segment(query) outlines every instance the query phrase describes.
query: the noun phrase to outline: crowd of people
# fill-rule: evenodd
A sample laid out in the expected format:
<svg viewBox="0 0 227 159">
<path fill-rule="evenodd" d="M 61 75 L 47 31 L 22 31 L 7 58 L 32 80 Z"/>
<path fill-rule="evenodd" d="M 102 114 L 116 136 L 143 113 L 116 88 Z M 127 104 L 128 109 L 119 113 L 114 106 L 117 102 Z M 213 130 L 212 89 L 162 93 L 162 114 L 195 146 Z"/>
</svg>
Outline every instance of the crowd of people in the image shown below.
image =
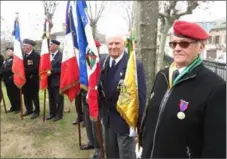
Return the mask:
<svg viewBox="0 0 227 159">
<path fill-rule="evenodd" d="M 144 71 L 143 64 L 139 59 L 136 60 L 137 66 L 137 72 L 139 103 L 138 136 L 130 136 L 130 127 L 119 113 L 116 107 L 120 92 L 119 87 L 120 81 L 124 79 L 128 61 L 128 54 L 125 50 L 126 35 L 121 32 L 113 32 L 106 36 L 106 42 L 108 49 L 108 56 L 101 60 L 101 69 L 98 87 L 99 93 L 99 115 L 102 125 L 102 134 L 104 141 L 105 158 L 136 158 L 135 148 L 136 144 L 136 137 L 141 141 L 140 145 L 143 149 L 141 158 L 226 158 L 226 82 L 216 74 L 204 66 L 200 54 L 204 51 L 209 34 L 201 27 L 194 23 L 179 20 L 174 22 L 173 27 L 173 32 L 170 38 L 169 46 L 172 50 L 173 56 L 173 63 L 169 67 L 159 71 L 156 76 L 147 105 L 146 102 L 146 80 Z M 33 50 L 35 42 L 26 38 L 23 42 L 24 62 L 26 78 L 26 83 L 23 87 L 24 101 L 26 109 L 24 116 L 31 115 L 31 119 L 38 118 L 40 111 L 39 98 L 38 94 L 39 90 L 39 80 L 38 71 L 40 55 Z M 49 115 L 46 120 L 58 121 L 62 119 L 64 106 L 64 97 L 59 93 L 60 71 L 62 58 L 62 54 L 58 49 L 60 42 L 56 40 L 51 40 L 50 49 L 52 70 L 48 80 L 49 106 Z M 96 122 L 91 120 L 89 116 L 89 109 L 86 99 L 86 91 L 81 89 L 75 100 L 75 104 L 77 113 L 77 119 L 71 124 L 75 125 L 83 121 L 86 128 L 88 143 L 81 145 L 80 150 L 96 149 L 93 158 L 101 158 L 100 145 L 98 141 Z M 4 60 L 0 70 L 1 77 L 5 84 L 8 96 L 11 106 L 9 112 L 20 112 L 18 88 L 13 83 L 12 63 L 13 51 L 13 47 L 6 47 L 8 58 Z M 102 45 L 96 41 L 97 49 Z"/>
</svg>

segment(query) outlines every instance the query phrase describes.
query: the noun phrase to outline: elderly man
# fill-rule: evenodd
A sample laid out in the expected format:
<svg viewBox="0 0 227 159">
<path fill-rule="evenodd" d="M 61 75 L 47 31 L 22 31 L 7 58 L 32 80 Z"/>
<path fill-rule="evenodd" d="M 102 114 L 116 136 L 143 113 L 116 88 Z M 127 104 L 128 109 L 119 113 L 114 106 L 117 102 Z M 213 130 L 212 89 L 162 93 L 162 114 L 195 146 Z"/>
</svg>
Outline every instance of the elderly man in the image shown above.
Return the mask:
<svg viewBox="0 0 227 159">
<path fill-rule="evenodd" d="M 159 71 L 152 89 L 148 105 L 144 115 L 144 119 L 142 123 L 142 145 L 143 149 L 142 158 L 225 158 L 226 152 L 226 108 L 225 81 L 204 66 L 200 56 L 201 52 L 205 49 L 205 43 L 209 36 L 204 29 L 197 24 L 179 20 L 174 22 L 173 29 L 174 32 L 170 39 L 169 45 L 173 52 L 174 61 L 169 68 Z"/>
<path fill-rule="evenodd" d="M 64 98 L 59 92 L 60 78 L 61 64 L 62 58 L 62 54 L 58 49 L 60 42 L 56 40 L 51 40 L 50 46 L 51 62 L 51 74 L 48 78 L 48 85 L 49 103 L 49 115 L 47 118 L 47 120 L 49 120 L 53 118 L 53 121 L 57 121 L 61 119 L 62 119 L 63 115 L 64 102 Z"/>
<path fill-rule="evenodd" d="M 2 67 L 0 69 L 0 73 L 2 76 L 4 83 L 6 87 L 7 94 L 11 105 L 11 107 L 8 112 L 13 112 L 18 113 L 20 110 L 20 94 L 19 90 L 15 84 L 14 85 L 13 76 L 12 68 L 13 60 L 13 52 L 14 48 L 12 47 L 7 47 L 6 49 L 8 58 L 6 59 L 5 60 Z"/>
<path fill-rule="evenodd" d="M 101 61 L 102 70 L 100 78 L 100 93 L 99 102 L 101 109 L 101 114 L 102 112 L 101 118 L 103 122 L 104 128 L 106 158 L 129 158 L 131 159 L 136 158 L 135 151 L 135 138 L 129 136 L 129 127 L 125 120 L 120 115 L 116 108 L 117 103 L 120 92 L 119 87 L 119 82 L 124 79 L 125 73 L 127 66 L 128 58 L 128 54 L 124 51 L 126 38 L 124 32 L 112 30 L 111 34 L 107 35 L 106 39 L 109 55 L 106 59 Z M 141 117 L 146 99 L 146 92 L 145 77 L 143 67 L 141 63 L 137 59 L 137 65 L 138 87 L 139 95 L 140 113 L 139 117 Z"/>
<path fill-rule="evenodd" d="M 34 119 L 38 117 L 40 112 L 39 92 L 39 80 L 38 71 L 40 59 L 40 55 L 39 54 L 35 52 L 33 48 L 36 44 L 33 40 L 28 39 L 24 39 L 23 42 L 24 60 L 25 74 L 26 78 L 26 82 L 22 89 L 24 95 L 24 99 L 26 110 L 25 114 L 23 115 L 26 116 L 32 114 L 31 119 Z M 33 109 L 33 102 L 35 106 L 34 112 Z"/>
</svg>

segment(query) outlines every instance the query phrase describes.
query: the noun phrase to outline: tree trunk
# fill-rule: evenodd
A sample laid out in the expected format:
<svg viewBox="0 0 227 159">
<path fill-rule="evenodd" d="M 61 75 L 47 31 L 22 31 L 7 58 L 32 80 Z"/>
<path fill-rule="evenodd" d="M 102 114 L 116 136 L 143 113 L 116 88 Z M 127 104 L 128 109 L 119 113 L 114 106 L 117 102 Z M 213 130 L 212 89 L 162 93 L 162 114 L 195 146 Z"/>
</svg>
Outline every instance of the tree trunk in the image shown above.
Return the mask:
<svg viewBox="0 0 227 159">
<path fill-rule="evenodd" d="M 160 43 L 157 56 L 156 71 L 157 72 L 164 67 L 164 61 L 165 49 L 164 51 L 165 47 L 166 41 L 168 33 L 168 32 L 171 27 L 166 19 L 165 18 L 165 23 L 160 25 L 165 25 L 160 27 L 164 29 L 162 30 L 161 31 L 161 36 Z"/>
<path fill-rule="evenodd" d="M 138 58 L 140 58 L 143 64 L 145 72 L 146 79 L 147 93 L 147 102 L 150 95 L 150 92 L 154 82 L 155 78 L 155 70 L 156 50 L 157 29 L 158 11 L 158 1 L 136 1 L 137 5 L 134 9 L 138 9 L 134 12 L 138 14 L 136 18 L 136 25 L 135 23 L 136 29 L 136 40 L 137 38 L 136 49 Z"/>
</svg>

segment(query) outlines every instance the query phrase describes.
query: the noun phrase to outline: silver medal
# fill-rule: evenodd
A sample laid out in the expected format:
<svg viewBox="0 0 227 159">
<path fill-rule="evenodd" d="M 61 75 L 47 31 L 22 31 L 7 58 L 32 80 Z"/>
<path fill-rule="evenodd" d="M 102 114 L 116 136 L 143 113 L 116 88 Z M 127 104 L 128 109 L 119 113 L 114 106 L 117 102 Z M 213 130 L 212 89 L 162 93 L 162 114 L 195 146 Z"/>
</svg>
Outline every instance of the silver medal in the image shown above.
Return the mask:
<svg viewBox="0 0 227 159">
<path fill-rule="evenodd" d="M 185 113 L 183 112 L 178 112 L 177 115 L 178 119 L 183 120 L 185 117 Z"/>
</svg>

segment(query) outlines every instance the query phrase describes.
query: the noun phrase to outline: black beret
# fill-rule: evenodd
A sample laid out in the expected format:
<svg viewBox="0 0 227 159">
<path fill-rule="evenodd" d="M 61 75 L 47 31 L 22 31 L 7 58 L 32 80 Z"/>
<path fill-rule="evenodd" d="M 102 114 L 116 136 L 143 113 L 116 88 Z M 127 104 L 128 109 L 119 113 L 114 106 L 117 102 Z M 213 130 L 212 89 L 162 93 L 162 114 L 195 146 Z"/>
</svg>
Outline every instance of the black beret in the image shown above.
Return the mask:
<svg viewBox="0 0 227 159">
<path fill-rule="evenodd" d="M 14 51 L 14 48 L 12 47 L 6 47 L 6 50 L 10 50 Z"/>
<path fill-rule="evenodd" d="M 28 39 L 24 39 L 23 42 L 23 44 L 28 44 L 32 46 L 35 46 L 37 44 L 32 40 Z"/>
<path fill-rule="evenodd" d="M 60 45 L 60 42 L 56 40 L 51 40 L 51 42 L 57 45 Z"/>
</svg>

